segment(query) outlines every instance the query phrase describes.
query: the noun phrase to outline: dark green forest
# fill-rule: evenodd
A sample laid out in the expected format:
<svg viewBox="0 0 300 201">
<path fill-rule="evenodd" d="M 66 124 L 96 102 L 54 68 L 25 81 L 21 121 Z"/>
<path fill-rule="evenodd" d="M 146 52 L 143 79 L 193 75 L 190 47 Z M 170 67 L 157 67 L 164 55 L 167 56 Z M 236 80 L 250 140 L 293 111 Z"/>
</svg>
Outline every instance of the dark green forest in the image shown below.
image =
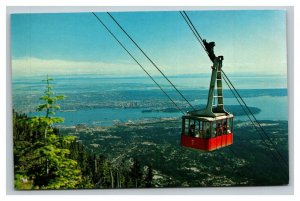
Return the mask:
<svg viewBox="0 0 300 201">
<path fill-rule="evenodd" d="M 45 87 L 44 95 L 40 98 L 41 104 L 36 109 L 44 114 L 42 116 L 34 117 L 29 117 L 24 114 L 19 114 L 13 111 L 13 132 L 14 172 L 15 188 L 19 190 L 30 189 L 62 189 L 95 188 L 125 188 L 152 187 L 152 178 L 153 176 L 151 164 L 143 169 L 138 159 L 133 158 L 125 164 L 120 163 L 118 166 L 111 164 L 109 160 L 102 154 L 96 154 L 89 150 L 73 136 L 64 136 L 60 134 L 60 130 L 54 125 L 63 122 L 63 118 L 55 117 L 55 111 L 60 109 L 58 102 L 64 98 L 64 96 L 58 96 L 54 94 L 51 84 L 52 78 L 47 77 L 44 81 Z"/>
</svg>

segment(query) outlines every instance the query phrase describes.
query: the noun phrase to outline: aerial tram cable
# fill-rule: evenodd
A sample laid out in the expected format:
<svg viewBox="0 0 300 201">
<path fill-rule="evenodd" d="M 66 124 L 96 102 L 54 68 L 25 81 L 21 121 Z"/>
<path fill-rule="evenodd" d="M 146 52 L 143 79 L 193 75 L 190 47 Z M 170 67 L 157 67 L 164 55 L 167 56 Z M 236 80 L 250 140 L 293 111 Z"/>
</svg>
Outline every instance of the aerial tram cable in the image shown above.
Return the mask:
<svg viewBox="0 0 300 201">
<path fill-rule="evenodd" d="M 256 126 L 251 118 L 242 105 L 240 101 L 237 97 L 233 90 L 232 91 L 231 87 L 226 80 L 225 78 L 224 80 L 225 82 L 230 89 L 232 93 L 235 97 L 238 102 L 242 108 L 245 114 L 247 115 L 253 126 L 256 130 L 260 136 L 262 140 L 262 141 L 268 149 L 267 150 L 271 153 L 272 157 L 273 157 L 280 167 L 280 168 L 285 169 L 282 165 L 278 160 L 278 158 L 274 152 L 273 153 L 271 146 L 270 148 L 270 144 L 268 144 L 257 127 Z M 284 174 L 284 176 L 288 177 L 288 176 L 284 170 L 283 172 L 280 173 Z M 236 155 L 234 151 L 229 147 L 231 152 L 235 155 Z"/>
<path fill-rule="evenodd" d="M 272 147 L 270 147 L 270 144 L 268 144 L 262 135 L 260 131 L 257 127 L 253 121 L 250 117 L 248 113 L 245 109 L 244 107 L 234 92 L 231 87 L 226 80 L 225 78 L 224 80 L 225 82 L 231 91 L 232 93 L 235 97 L 241 107 L 246 115 L 247 115 L 248 118 L 251 122 L 253 126 L 256 130 L 257 132 L 260 136 L 262 140 L 262 141 L 268 149 L 275 160 L 277 161 L 278 157 L 276 156 L 272 150 Z M 279 165 L 281 168 L 285 168 L 281 166 L 281 163 L 279 163 Z"/>
<path fill-rule="evenodd" d="M 110 30 L 98 16 L 93 12 L 92 13 L 103 26 L 110 34 L 118 43 L 129 55 L 140 67 L 149 77 L 159 88 L 169 99 L 182 114 L 185 114 L 183 110 L 181 109 L 180 108 L 172 99 L 155 80 L 147 71 L 137 60 L 121 42 Z"/>
<path fill-rule="evenodd" d="M 267 137 L 267 138 L 274 148 L 281 159 L 285 164 L 288 168 L 288 163 L 286 162 L 284 158 L 277 149 L 273 142 L 272 142 L 270 138 L 263 129 L 247 105 L 239 94 L 222 69 L 221 70 L 221 71 L 225 77 L 225 79 L 224 79 L 227 85 L 229 86 L 229 85 L 226 80 L 226 77 L 228 81 L 229 81 L 236 92 L 241 99 L 247 109 L 251 113 L 257 124 L 258 124 L 262 131 Z M 195 27 L 185 11 L 180 11 L 180 13 L 184 19 L 195 36 L 207 54 L 209 55 L 208 51 L 207 50 L 203 44 L 203 40 L 202 38 Z M 229 87 L 232 92 L 236 98 L 253 125 L 258 132 L 258 130 L 256 126 L 245 110 L 236 96 L 233 92 L 231 88 Z M 267 144 L 264 139 L 262 135 L 260 135 L 263 141 L 266 145 L 267 147 Z M 274 153 L 273 153 L 271 148 L 268 146 L 273 156 L 274 156 Z M 282 167 L 280 163 L 278 164 Z M 276 159 L 277 162 L 277 157 L 275 157 Z M 235 153 L 233 152 L 232 152 L 233 154 Z M 230 150 L 232 151 L 231 148 Z"/>
<path fill-rule="evenodd" d="M 225 78 L 224 80 L 225 82 L 234 96 L 241 107 L 248 118 L 251 122 L 253 126 L 256 130 L 258 133 L 259 131 L 255 124 L 244 107 L 240 101 L 237 96 L 232 89 L 230 85 L 229 85 L 227 80 Z"/>
<path fill-rule="evenodd" d="M 207 50 L 203 44 L 202 40 L 203 42 L 203 39 L 202 38 L 195 27 L 194 26 L 190 19 L 185 11 L 179 11 L 185 21 L 188 25 L 191 30 L 197 39 L 200 44 L 203 48 L 206 53 L 209 54 Z"/>
<path fill-rule="evenodd" d="M 126 35 L 134 44 L 143 54 L 152 64 L 163 76 L 173 87 L 180 95 L 189 105 L 194 111 L 195 109 L 191 104 L 185 97 L 177 88 L 169 79 L 159 68 L 149 57 L 141 48 L 133 39 L 119 23 L 108 11 L 107 13 L 110 17 L 118 26 Z"/>
<path fill-rule="evenodd" d="M 226 79 L 224 79 L 224 80 L 231 92 L 234 96 L 243 110 L 246 115 L 247 115 L 253 126 L 256 130 L 262 139 L 262 140 L 266 147 L 268 147 L 268 149 L 266 150 L 270 151 L 271 154 L 275 160 L 276 161 L 278 161 L 279 162 L 277 162 L 281 169 L 285 169 L 284 168 L 278 160 L 276 159 L 278 159 L 274 153 L 273 153 L 271 148 L 269 144 L 267 144 L 265 140 L 261 134 L 251 118 L 250 117 L 248 113 L 245 109 L 241 102 L 240 101 L 237 97 L 236 95 L 229 84 L 228 83 Z M 229 148 L 230 152 L 237 157 L 237 155 L 230 146 Z M 288 175 L 284 172 L 280 172 L 286 177 L 288 177 Z M 255 156 L 253 155 L 255 154 L 251 153 L 252 156 Z M 248 166 L 247 169 L 249 170 Z"/>
<path fill-rule="evenodd" d="M 236 93 L 239 97 L 246 107 L 248 111 L 252 116 L 257 124 L 261 130 L 265 135 L 268 140 L 273 146 L 276 151 L 281 158 L 286 164 L 287 166 L 288 164 L 285 160 L 284 158 L 278 150 L 275 145 L 272 141 L 270 137 L 268 135 L 264 130 L 263 128 L 252 112 L 247 105 L 243 99 L 234 86 L 225 73 L 225 72 L 222 71 L 223 74 L 233 88 Z"/>
<path fill-rule="evenodd" d="M 213 48 L 215 46 L 214 42 L 207 43 L 205 40 L 203 40 L 191 21 L 185 11 L 179 11 L 179 12 L 195 36 L 202 47 L 209 57 L 213 64 L 207 102 L 206 106 L 204 109 L 188 112 L 188 115 L 183 116 L 182 130 L 181 141 L 181 145 L 188 147 L 206 151 L 211 151 L 225 147 L 230 146 L 233 142 L 233 131 L 232 133 L 234 115 L 226 111 L 224 107 L 223 96 L 222 81 L 222 77 L 221 70 L 222 66 L 223 56 L 215 56 Z M 194 138 L 193 134 L 190 130 L 186 131 L 186 127 L 190 125 L 190 124 L 194 127 L 195 122 L 200 123 L 197 127 L 197 133 Z M 216 89 L 217 95 L 213 95 Z M 217 104 L 214 103 L 217 97 Z M 202 123 L 202 126 L 199 125 Z M 192 135 L 188 134 L 191 133 Z"/>
<path fill-rule="evenodd" d="M 253 117 L 256 124 L 253 122 L 242 106 L 240 102 L 238 101 L 241 106 L 248 117 L 251 121 L 255 128 L 257 128 L 256 123 L 258 126 L 261 130 L 261 131 L 265 136 L 265 137 L 268 141 L 273 147 L 273 148 L 277 153 L 280 158 L 285 164 L 287 167 L 289 166 L 287 162 L 279 151 L 275 145 L 272 141 L 271 139 L 262 127 L 259 122 L 254 115 L 241 96 L 232 83 L 222 69 L 223 76 L 224 74 L 225 79 L 224 79 L 226 83 L 232 92 L 234 94 L 233 92 L 234 90 L 243 103 L 247 110 L 251 115 Z M 235 98 L 238 100 L 237 96 L 235 94 Z M 228 85 L 231 84 L 232 88 Z M 262 135 L 261 138 L 263 139 Z M 228 84 L 228 81 L 230 83 Z M 270 149 L 272 148 L 270 147 L 269 147 Z M 227 82 L 226 80 L 227 78 Z M 260 132 L 259 133 L 260 135 Z"/>
</svg>

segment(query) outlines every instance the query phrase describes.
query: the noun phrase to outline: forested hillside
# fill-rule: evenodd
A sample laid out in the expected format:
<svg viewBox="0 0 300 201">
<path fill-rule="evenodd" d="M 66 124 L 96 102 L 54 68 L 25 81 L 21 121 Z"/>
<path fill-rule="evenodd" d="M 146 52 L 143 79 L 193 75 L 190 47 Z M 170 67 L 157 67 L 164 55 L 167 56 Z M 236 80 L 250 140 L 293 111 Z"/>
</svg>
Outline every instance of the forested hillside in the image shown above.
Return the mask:
<svg viewBox="0 0 300 201">
<path fill-rule="evenodd" d="M 13 111 L 13 133 L 15 189 L 63 189 L 86 188 L 108 188 L 141 187 L 151 187 L 152 175 L 152 169 L 150 165 L 143 169 L 138 160 L 134 158 L 117 167 L 111 164 L 104 155 L 91 152 L 80 142 L 72 135 L 62 136 L 55 124 L 63 122 L 63 118 L 55 117 L 55 111 L 59 109 L 58 101 L 63 99 L 65 96 L 55 96 L 50 83 L 53 80 L 47 76 L 44 95 L 40 99 L 42 103 L 38 106 L 37 110 L 43 112 L 43 116 L 29 117 L 24 114 L 19 114 Z"/>
</svg>

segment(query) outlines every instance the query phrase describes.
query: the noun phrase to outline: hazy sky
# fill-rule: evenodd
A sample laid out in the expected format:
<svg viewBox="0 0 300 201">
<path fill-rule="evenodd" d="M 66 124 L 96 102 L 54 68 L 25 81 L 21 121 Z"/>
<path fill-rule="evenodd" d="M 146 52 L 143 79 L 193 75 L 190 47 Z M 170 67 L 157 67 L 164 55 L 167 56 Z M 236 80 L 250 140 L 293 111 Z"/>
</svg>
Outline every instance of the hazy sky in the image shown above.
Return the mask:
<svg viewBox="0 0 300 201">
<path fill-rule="evenodd" d="M 78 74 L 83 73 L 123 75 L 145 75 L 139 67 L 115 41 L 91 13 L 69 13 L 67 14 L 16 14 L 11 16 L 11 44 L 12 64 L 14 76 L 25 75 L 62 74 Z M 203 38 L 216 43 L 215 51 L 216 55 L 224 55 L 223 70 L 228 73 L 245 73 L 286 75 L 287 68 L 286 53 L 286 24 L 285 11 L 281 10 L 272 11 L 268 10 L 244 11 L 191 11 L 187 12 L 195 26 Z M 158 66 L 168 75 L 202 73 L 210 73 L 211 62 L 181 16 L 178 12 L 125 12 L 112 14 Z M 96 13 L 103 20 L 145 67 L 154 75 L 159 74 L 149 63 L 105 13 Z"/>
</svg>

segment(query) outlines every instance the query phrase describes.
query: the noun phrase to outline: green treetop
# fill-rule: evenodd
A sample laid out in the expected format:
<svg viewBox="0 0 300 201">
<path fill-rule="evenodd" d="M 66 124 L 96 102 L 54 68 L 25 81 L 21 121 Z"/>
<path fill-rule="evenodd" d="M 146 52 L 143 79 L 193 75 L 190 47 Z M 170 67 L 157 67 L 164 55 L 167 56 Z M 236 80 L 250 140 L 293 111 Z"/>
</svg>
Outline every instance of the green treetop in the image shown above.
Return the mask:
<svg viewBox="0 0 300 201">
<path fill-rule="evenodd" d="M 35 140 L 27 151 L 23 150 L 24 154 L 20 159 L 20 162 L 24 165 L 22 173 L 33 179 L 33 184 L 34 188 L 53 189 L 76 188 L 76 186 L 80 184 L 81 180 L 81 174 L 76 161 L 69 158 L 70 150 L 66 148 L 68 146 L 62 146 L 69 144 L 76 139 L 74 136 L 69 136 L 65 137 L 59 136 L 55 133 L 53 128 L 55 123 L 62 123 L 64 119 L 59 117 L 54 117 L 56 111 L 60 109 L 59 105 L 57 105 L 57 101 L 64 99 L 64 96 L 56 96 L 53 92 L 53 88 L 49 83 L 54 80 L 47 75 L 47 79 L 42 81 L 46 82 L 46 89 L 43 96 L 39 99 L 44 102 L 38 106 L 37 111 L 45 112 L 45 116 L 31 117 L 27 122 L 32 130 L 36 131 L 40 134 Z"/>
</svg>

